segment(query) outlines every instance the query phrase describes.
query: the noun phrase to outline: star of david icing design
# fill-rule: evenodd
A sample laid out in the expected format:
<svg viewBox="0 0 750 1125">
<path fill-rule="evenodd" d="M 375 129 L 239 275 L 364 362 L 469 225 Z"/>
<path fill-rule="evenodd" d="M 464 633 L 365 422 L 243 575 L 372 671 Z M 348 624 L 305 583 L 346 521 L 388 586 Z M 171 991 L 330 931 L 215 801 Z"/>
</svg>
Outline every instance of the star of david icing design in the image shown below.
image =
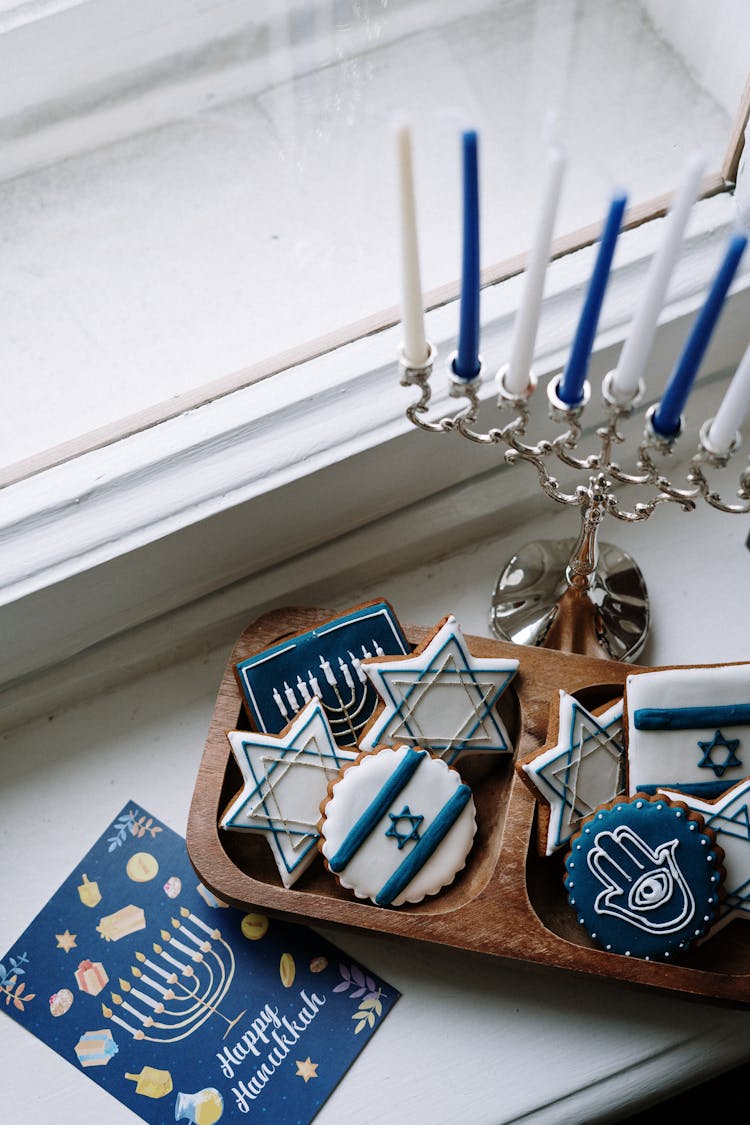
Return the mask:
<svg viewBox="0 0 750 1125">
<path fill-rule="evenodd" d="M 412 814 L 409 806 L 405 805 L 399 814 L 389 813 L 388 815 L 392 823 L 386 831 L 384 836 L 396 839 L 399 851 L 403 849 L 406 843 L 412 840 L 417 842 L 421 839 L 420 828 L 424 820 L 424 815 Z M 408 821 L 409 828 L 406 832 L 398 825 L 403 821 Z"/>
<path fill-rule="evenodd" d="M 417 652 L 407 657 L 383 657 L 362 662 L 362 667 L 370 678 L 383 703 L 360 740 L 360 747 L 365 750 L 381 745 L 411 744 L 425 748 L 451 765 L 462 755 L 477 752 L 512 752 L 510 738 L 494 707 L 518 670 L 518 661 L 513 659 L 472 657 L 456 619 L 450 615 Z"/>
<path fill-rule="evenodd" d="M 711 931 L 711 936 L 735 918 L 750 920 L 750 778 L 746 778 L 727 790 L 715 800 L 707 801 L 678 791 L 659 790 L 668 799 L 680 802 L 703 815 L 705 826 L 715 833 L 717 843 L 724 851 L 723 867 L 725 871 L 724 885 L 724 895 L 719 904 L 717 920 Z"/>
<path fill-rule="evenodd" d="M 521 766 L 526 776 L 550 808 L 549 821 L 546 840 L 546 854 L 550 855 L 574 835 L 581 820 L 623 792 L 624 735 L 623 730 L 623 700 L 619 700 L 597 718 L 567 692 L 560 690 L 558 738 L 555 744 Z"/>
<path fill-rule="evenodd" d="M 740 738 L 727 739 L 720 730 L 716 730 L 714 737 L 709 741 L 698 741 L 698 745 L 703 753 L 703 757 L 698 764 L 699 768 L 704 768 L 713 770 L 716 776 L 722 778 L 728 768 L 743 765 L 735 754 L 740 744 Z M 713 756 L 715 749 L 722 747 L 727 751 L 723 761 L 716 761 Z"/>
<path fill-rule="evenodd" d="M 227 808 L 220 820 L 220 827 L 266 834 L 284 886 L 291 886 L 316 857 L 321 802 L 326 798 L 329 780 L 336 775 L 344 763 L 355 760 L 359 752 L 337 746 L 320 700 L 314 698 L 278 736 L 244 731 L 227 732 L 233 754 L 242 772 L 243 788 Z"/>
</svg>

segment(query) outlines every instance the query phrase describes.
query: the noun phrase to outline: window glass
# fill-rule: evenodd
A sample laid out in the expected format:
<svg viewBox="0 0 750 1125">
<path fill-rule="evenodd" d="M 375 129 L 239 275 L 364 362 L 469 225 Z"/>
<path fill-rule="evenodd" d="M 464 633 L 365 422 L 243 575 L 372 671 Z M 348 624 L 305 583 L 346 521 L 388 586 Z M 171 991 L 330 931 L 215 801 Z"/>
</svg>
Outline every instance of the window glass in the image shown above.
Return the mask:
<svg viewBox="0 0 750 1125">
<path fill-rule="evenodd" d="M 194 3 L 195 35 L 175 31 L 175 53 L 162 25 L 144 53 L 148 64 L 104 86 L 99 75 L 68 106 L 62 96 L 0 121 L 5 134 L 4 178 L 0 185 L 1 312 L 0 357 L 7 404 L 0 420 L 0 462 L 9 464 L 397 304 L 399 292 L 393 128 L 403 116 L 412 121 L 424 284 L 427 290 L 456 278 L 459 270 L 459 131 L 468 125 L 480 131 L 483 264 L 504 260 L 527 247 L 544 164 L 543 125 L 551 107 L 570 160 L 556 233 L 601 220 L 613 186 L 624 186 L 634 204 L 674 188 L 688 154 L 698 145 L 707 151 L 711 169 L 720 167 L 742 85 L 737 43 L 747 41 L 722 13 L 737 4 L 696 5 L 717 14 L 688 33 L 684 0 L 331 0 L 287 3 L 249 5 Z M 131 42 L 119 22 L 114 52 Z M 24 60 L 24 82 L 34 77 L 34 60 Z M 51 91 L 50 63 L 39 77 Z M 66 77 L 57 43 L 54 66 Z"/>
</svg>

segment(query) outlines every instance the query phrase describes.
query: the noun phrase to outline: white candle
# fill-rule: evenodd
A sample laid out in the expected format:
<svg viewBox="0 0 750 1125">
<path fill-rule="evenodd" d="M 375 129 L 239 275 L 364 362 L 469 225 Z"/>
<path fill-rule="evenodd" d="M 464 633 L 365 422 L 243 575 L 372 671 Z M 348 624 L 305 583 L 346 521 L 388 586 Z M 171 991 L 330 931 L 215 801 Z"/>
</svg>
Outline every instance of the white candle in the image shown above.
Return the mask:
<svg viewBox="0 0 750 1125">
<path fill-rule="evenodd" d="M 135 956 L 140 961 L 160 975 L 170 983 L 171 983 L 176 979 L 174 973 L 168 973 L 162 968 L 151 961 L 143 954 L 139 952 L 136 952 Z"/>
<path fill-rule="evenodd" d="M 505 389 L 512 394 L 522 396 L 528 389 L 534 349 L 540 314 L 546 272 L 549 260 L 555 219 L 558 207 L 566 161 L 562 148 L 556 143 L 549 146 L 545 188 L 527 261 L 522 299 L 515 320 L 509 365 L 505 378 Z"/>
<path fill-rule="evenodd" d="M 349 656 L 356 673 L 361 683 L 367 683 L 367 676 L 362 668 L 360 660 L 349 650 Z"/>
<path fill-rule="evenodd" d="M 165 951 L 158 945 L 154 945 L 154 951 L 166 961 L 178 969 L 185 975 L 192 976 L 194 971 L 192 966 L 188 966 L 174 958 L 170 954 Z"/>
<path fill-rule="evenodd" d="M 166 989 L 147 974 L 143 973 L 133 966 L 131 970 L 137 978 L 149 987 L 156 991 L 166 999 L 171 999 L 175 996 L 171 989 Z"/>
<path fill-rule="evenodd" d="M 348 688 L 353 690 L 354 686 L 352 678 L 348 666 L 344 663 L 342 658 L 339 656 L 339 663 L 340 671 Z"/>
<path fill-rule="evenodd" d="M 407 125 L 397 129 L 398 180 L 400 211 L 402 303 L 401 304 L 403 357 L 407 364 L 416 367 L 422 366 L 427 359 L 428 349 L 424 326 L 424 313 L 419 260 L 412 155 L 411 131 Z"/>
<path fill-rule="evenodd" d="M 172 918 L 171 922 L 174 928 L 179 930 L 185 936 L 190 940 L 203 952 L 207 952 L 211 950 L 211 946 L 210 942 L 205 941 L 199 938 L 187 927 L 179 922 L 177 918 Z"/>
<path fill-rule="evenodd" d="M 691 156 L 686 166 L 681 184 L 668 215 L 662 243 L 652 260 L 640 301 L 634 317 L 629 335 L 622 349 L 612 382 L 612 394 L 621 402 L 627 402 L 635 395 L 649 355 L 670 277 L 679 254 L 683 235 L 693 206 L 699 194 L 706 163 L 705 154 L 698 152 Z"/>
<path fill-rule="evenodd" d="M 105 1017 L 126 1030 L 135 1038 L 143 1038 L 143 1034 L 141 1030 L 136 1030 L 118 1016 L 110 1009 L 103 1004 L 102 1005 L 102 1011 Z"/>
<path fill-rule="evenodd" d="M 188 919 L 206 933 L 213 939 L 221 939 L 220 931 L 205 924 L 201 919 L 196 916 L 185 907 L 181 907 L 180 912 L 182 916 Z"/>
<path fill-rule="evenodd" d="M 744 422 L 750 410 L 750 346 L 748 346 L 710 427 L 707 440 L 712 452 L 723 454 L 728 452 L 735 438 L 737 431 L 741 430 Z"/>
</svg>

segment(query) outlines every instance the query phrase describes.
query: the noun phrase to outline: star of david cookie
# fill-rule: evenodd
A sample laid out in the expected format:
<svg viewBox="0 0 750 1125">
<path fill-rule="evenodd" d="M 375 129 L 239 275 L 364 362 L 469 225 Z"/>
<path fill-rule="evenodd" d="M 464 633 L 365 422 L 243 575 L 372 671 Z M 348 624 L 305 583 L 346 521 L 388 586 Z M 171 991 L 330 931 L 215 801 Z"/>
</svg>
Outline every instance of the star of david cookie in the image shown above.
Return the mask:
<svg viewBox="0 0 750 1125">
<path fill-rule="evenodd" d="M 448 885 L 465 865 L 477 827 L 472 793 L 456 771 L 424 750 L 404 745 L 362 754 L 354 764 L 344 767 L 339 779 L 332 784 L 329 799 L 323 803 L 319 846 L 330 871 L 359 898 L 370 898 L 377 906 L 393 906 L 418 902 Z"/>
<path fill-rule="evenodd" d="M 319 805 L 326 796 L 330 779 L 336 776 L 343 764 L 355 760 L 359 752 L 339 747 L 334 739 L 322 705 L 318 699 L 310 701 L 295 719 L 278 736 L 242 731 L 228 732 L 227 736 L 243 777 L 243 786 L 221 816 L 220 825 L 223 829 L 260 833 L 267 837 L 284 887 L 290 887 L 317 857 Z"/>
<path fill-rule="evenodd" d="M 619 700 L 602 711 L 590 712 L 570 694 L 560 689 L 558 707 L 551 715 L 549 739 L 545 747 L 516 766 L 517 771 L 539 801 L 538 840 L 540 854 L 550 855 L 569 841 L 584 818 L 624 791 L 624 774 L 623 700 Z"/>
<path fill-rule="evenodd" d="M 418 745 L 451 764 L 468 753 L 511 753 L 514 745 L 497 711 L 497 704 L 518 669 L 519 660 L 500 658 L 476 658 L 470 653 L 456 619 L 449 615 L 432 635 L 409 656 L 364 660 L 361 665 L 374 686 L 383 705 L 364 730 L 359 745 L 363 750 L 399 743 Z"/>
<path fill-rule="evenodd" d="M 750 775 L 750 664 L 740 664 L 670 668 L 630 675 L 625 683 L 628 793 L 655 793 L 662 789 L 676 790 L 709 801 Z"/>
<path fill-rule="evenodd" d="M 720 902 L 717 920 L 711 932 L 712 936 L 735 918 L 750 920 L 750 778 L 746 778 L 711 802 L 689 795 L 665 790 L 662 794 L 670 800 L 683 802 L 685 806 L 702 816 L 706 825 L 715 835 L 717 843 L 724 851 L 724 896 Z"/>
<path fill-rule="evenodd" d="M 611 952 L 648 959 L 669 960 L 686 952 L 692 944 L 709 931 L 718 914 L 723 854 L 712 831 L 706 828 L 702 818 L 682 805 L 640 795 L 630 799 L 617 799 L 582 822 L 581 830 L 572 840 L 566 860 L 565 887 L 579 920 L 593 940 Z"/>
</svg>

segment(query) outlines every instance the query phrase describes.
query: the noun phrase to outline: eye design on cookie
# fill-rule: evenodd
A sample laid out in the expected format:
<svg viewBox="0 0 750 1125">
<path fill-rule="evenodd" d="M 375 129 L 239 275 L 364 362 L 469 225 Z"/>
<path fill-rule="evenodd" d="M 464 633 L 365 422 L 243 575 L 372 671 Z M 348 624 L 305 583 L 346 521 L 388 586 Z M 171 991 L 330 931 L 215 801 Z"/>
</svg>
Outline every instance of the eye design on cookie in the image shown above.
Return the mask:
<svg viewBox="0 0 750 1125">
<path fill-rule="evenodd" d="M 655 909 L 667 902 L 673 893 L 674 887 L 674 881 L 668 871 L 645 873 L 632 888 L 629 897 L 629 907 L 635 911 L 645 911 Z"/>
</svg>

